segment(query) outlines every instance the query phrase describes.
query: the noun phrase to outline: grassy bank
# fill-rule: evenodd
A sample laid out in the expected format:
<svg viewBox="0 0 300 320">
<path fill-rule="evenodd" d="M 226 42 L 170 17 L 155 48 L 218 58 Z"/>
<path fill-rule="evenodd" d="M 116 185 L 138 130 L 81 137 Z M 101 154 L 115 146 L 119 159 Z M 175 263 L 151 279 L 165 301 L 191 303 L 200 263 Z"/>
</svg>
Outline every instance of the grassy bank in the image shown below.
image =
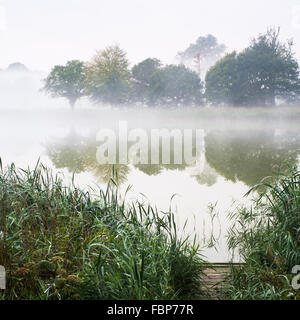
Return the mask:
<svg viewBox="0 0 300 320">
<path fill-rule="evenodd" d="M 34 170 L 20 170 L 13 165 L 3 169 L 0 161 L 0 264 L 6 267 L 7 289 L 0 292 L 0 299 L 151 299 L 194 299 L 209 298 L 203 281 L 206 264 L 199 252 L 199 248 L 194 242 L 178 237 L 176 226 L 172 212 L 159 213 L 156 209 L 138 202 L 126 206 L 112 180 L 105 191 L 93 192 L 79 190 L 74 185 L 67 187 L 59 176 L 55 176 L 46 168 L 39 164 Z M 228 244 L 232 250 L 238 250 L 246 265 L 240 267 L 235 267 L 225 283 L 220 298 L 242 300 L 281 299 L 300 299 L 299 291 L 292 288 L 292 268 L 300 263 L 300 172 L 292 168 L 289 175 L 280 175 L 278 179 L 267 178 L 249 191 L 254 201 L 251 208 L 242 207 L 232 213 L 231 217 L 234 223 L 229 235 Z"/>
<path fill-rule="evenodd" d="M 300 264 L 300 173 L 296 168 L 292 168 L 289 175 L 281 174 L 275 182 L 273 178 L 266 178 L 259 184 L 250 190 L 249 195 L 258 190 L 251 208 L 241 208 L 233 213 L 231 217 L 235 224 L 229 233 L 228 244 L 231 249 L 239 251 L 241 257 L 246 263 L 244 267 L 235 269 L 229 279 L 224 295 L 225 299 L 251 299 L 256 300 L 265 299 L 269 300 L 300 299 L 300 291 L 292 288 L 292 278 L 296 275 L 292 273 L 293 266 Z"/>
<path fill-rule="evenodd" d="M 192 299 L 201 296 L 203 286 L 201 280 L 204 262 L 201 256 L 197 245 L 178 237 L 172 212 L 159 213 L 153 208 L 137 202 L 128 206 L 120 198 L 116 187 L 111 183 L 105 191 L 101 191 L 96 195 L 79 190 L 75 186 L 65 187 L 60 176 L 53 176 L 48 169 L 39 164 L 34 170 L 21 170 L 12 165 L 7 168 L 0 168 L 0 264 L 6 267 L 7 289 L 0 292 L 0 299 Z"/>
</svg>

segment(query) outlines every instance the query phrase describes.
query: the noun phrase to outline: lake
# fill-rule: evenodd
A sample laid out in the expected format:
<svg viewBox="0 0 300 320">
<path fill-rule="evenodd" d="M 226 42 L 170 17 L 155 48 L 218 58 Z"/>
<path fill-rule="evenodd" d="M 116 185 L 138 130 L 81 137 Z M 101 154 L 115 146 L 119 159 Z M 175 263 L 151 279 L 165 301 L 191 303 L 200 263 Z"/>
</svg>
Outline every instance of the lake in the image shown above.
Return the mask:
<svg viewBox="0 0 300 320">
<path fill-rule="evenodd" d="M 60 173 L 67 184 L 71 183 L 73 176 L 75 184 L 83 189 L 88 186 L 105 188 L 112 177 L 123 195 L 131 185 L 126 195 L 127 202 L 137 200 L 154 205 L 161 211 L 168 211 L 170 206 L 175 213 L 180 229 L 185 225 L 184 234 L 197 237 L 203 249 L 203 253 L 210 262 L 226 262 L 232 258 L 226 247 L 226 233 L 231 224 L 227 214 L 241 204 L 250 205 L 250 198 L 243 197 L 247 191 L 264 177 L 274 174 L 287 163 L 291 165 L 299 165 L 300 148 L 300 108 L 276 108 L 272 109 L 254 108 L 249 109 L 231 108 L 213 108 L 159 109 L 131 108 L 125 109 L 95 108 L 81 106 L 73 112 L 65 108 L 18 109 L 0 107 L 0 156 L 5 166 L 13 162 L 20 168 L 34 167 L 39 159 L 45 165 Z M 175 159 L 176 153 L 174 148 L 170 146 L 170 164 L 160 158 L 157 164 L 134 164 L 129 154 L 129 164 L 100 164 L 96 156 L 100 143 L 96 138 L 100 129 L 118 133 L 120 121 L 127 124 L 129 132 L 139 129 L 148 135 L 152 129 L 183 130 L 197 130 L 201 133 L 199 153 L 191 163 L 176 163 Z M 208 247 L 212 240 L 216 248 Z M 153 150 L 149 143 L 149 154 Z"/>
</svg>

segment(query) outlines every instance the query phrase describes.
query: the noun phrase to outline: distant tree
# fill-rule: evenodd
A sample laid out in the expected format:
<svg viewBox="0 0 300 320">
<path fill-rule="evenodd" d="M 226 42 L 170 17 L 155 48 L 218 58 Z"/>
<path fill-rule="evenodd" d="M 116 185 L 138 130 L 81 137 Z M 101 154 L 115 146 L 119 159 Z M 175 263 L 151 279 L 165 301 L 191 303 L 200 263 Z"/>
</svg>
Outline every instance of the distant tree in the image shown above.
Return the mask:
<svg viewBox="0 0 300 320">
<path fill-rule="evenodd" d="M 46 79 L 44 80 L 45 84 L 43 90 L 50 94 L 54 97 L 62 97 L 68 99 L 70 104 L 72 108 L 74 108 L 76 101 L 80 98 L 85 95 L 85 82 L 84 62 L 76 60 L 68 61 L 65 66 L 60 66 L 58 65 L 54 67 Z"/>
<path fill-rule="evenodd" d="M 160 60 L 154 58 L 149 58 L 136 65 L 132 68 L 132 88 L 133 86 L 132 95 L 132 101 L 137 102 L 147 103 L 148 99 L 148 94 L 151 81 L 153 74 L 160 69 L 162 65 Z"/>
<path fill-rule="evenodd" d="M 220 59 L 226 48 L 225 44 L 219 44 L 217 38 L 210 34 L 206 36 L 201 36 L 197 39 L 195 43 L 190 44 L 188 48 L 182 52 L 178 52 L 178 57 L 181 63 L 182 63 L 196 71 L 198 71 L 195 62 L 195 58 L 198 59 L 197 56 L 199 57 L 200 61 L 201 74 L 205 74 L 208 69 L 216 63 L 216 61 Z"/>
<path fill-rule="evenodd" d="M 13 71 L 22 72 L 26 72 L 28 71 L 27 67 L 24 64 L 17 62 L 10 64 L 7 69 L 7 71 Z"/>
<path fill-rule="evenodd" d="M 104 50 L 97 52 L 91 63 L 88 64 L 86 71 L 87 77 L 86 81 L 87 87 L 87 92 L 94 101 L 115 104 L 125 103 L 129 93 L 130 83 L 130 72 L 128 68 L 129 62 L 124 51 L 117 45 L 113 45 L 108 47 Z"/>
<path fill-rule="evenodd" d="M 149 85 L 151 80 L 152 75 L 162 66 L 161 61 L 155 58 L 149 58 L 145 60 L 144 60 L 132 68 L 132 74 L 134 78 L 138 81 Z"/>
<path fill-rule="evenodd" d="M 280 99 L 290 103 L 295 102 L 299 96 L 300 90 L 299 67 L 298 63 L 292 51 L 293 42 L 291 40 L 286 43 L 279 42 L 279 30 L 269 29 L 266 34 L 261 35 L 252 41 L 249 47 L 239 54 L 233 53 L 218 61 L 215 66 L 210 69 L 206 76 L 206 96 L 211 103 L 219 104 L 221 103 L 225 104 L 253 106 L 258 105 L 262 106 L 275 105 L 276 99 Z"/>
<path fill-rule="evenodd" d="M 183 65 L 168 65 L 154 73 L 151 79 L 149 89 L 149 103 L 153 105 L 170 105 L 174 106 L 193 105 L 198 105 L 202 104 L 202 83 L 196 72 L 193 71 L 187 68 Z"/>
<path fill-rule="evenodd" d="M 214 104 L 219 105 L 242 105 L 245 99 L 243 87 L 246 80 L 242 81 L 241 76 L 246 75 L 239 71 L 238 67 L 237 58 L 237 52 L 232 53 L 227 55 L 222 59 L 217 62 L 214 67 L 211 68 L 207 74 L 205 79 L 206 87 L 205 95 L 208 101 Z"/>
</svg>

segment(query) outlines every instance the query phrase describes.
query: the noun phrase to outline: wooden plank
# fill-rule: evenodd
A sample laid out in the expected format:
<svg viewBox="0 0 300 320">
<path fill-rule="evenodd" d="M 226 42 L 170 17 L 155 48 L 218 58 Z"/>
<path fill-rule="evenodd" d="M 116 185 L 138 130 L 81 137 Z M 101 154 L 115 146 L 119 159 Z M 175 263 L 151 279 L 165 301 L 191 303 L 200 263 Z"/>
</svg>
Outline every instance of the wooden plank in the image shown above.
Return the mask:
<svg viewBox="0 0 300 320">
<path fill-rule="evenodd" d="M 204 279 L 203 277 L 204 284 L 208 292 L 211 299 L 216 300 L 220 299 L 220 290 L 222 290 L 224 282 L 225 281 L 227 276 L 231 273 L 232 269 L 232 268 L 241 267 L 245 264 L 243 263 L 225 263 L 219 262 L 221 263 L 215 263 L 207 264 L 207 268 L 204 269 Z"/>
</svg>

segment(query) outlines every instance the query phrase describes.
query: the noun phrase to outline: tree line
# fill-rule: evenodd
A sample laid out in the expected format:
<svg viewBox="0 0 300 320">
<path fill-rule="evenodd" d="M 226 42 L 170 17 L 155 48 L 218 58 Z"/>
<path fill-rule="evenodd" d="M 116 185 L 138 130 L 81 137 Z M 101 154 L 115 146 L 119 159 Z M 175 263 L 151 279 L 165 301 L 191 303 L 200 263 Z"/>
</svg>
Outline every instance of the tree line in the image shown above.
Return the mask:
<svg viewBox="0 0 300 320">
<path fill-rule="evenodd" d="M 200 37 L 184 51 L 178 54 L 179 64 L 163 65 L 159 59 L 149 58 L 131 67 L 125 51 L 117 45 L 110 46 L 98 52 L 90 62 L 75 60 L 69 61 L 65 66 L 55 66 L 44 81 L 44 90 L 54 97 L 62 97 L 67 98 L 72 108 L 75 106 L 76 101 L 82 97 L 87 96 L 96 103 L 115 105 L 176 106 L 201 106 L 205 105 L 238 106 L 273 106 L 280 102 L 287 104 L 296 104 L 300 102 L 300 80 L 299 65 L 293 50 L 293 41 L 281 42 L 279 38 L 280 29 L 271 28 L 265 33 L 252 40 L 249 46 L 239 53 L 235 51 L 224 55 L 226 47 L 218 42 L 214 36 Z"/>
</svg>

